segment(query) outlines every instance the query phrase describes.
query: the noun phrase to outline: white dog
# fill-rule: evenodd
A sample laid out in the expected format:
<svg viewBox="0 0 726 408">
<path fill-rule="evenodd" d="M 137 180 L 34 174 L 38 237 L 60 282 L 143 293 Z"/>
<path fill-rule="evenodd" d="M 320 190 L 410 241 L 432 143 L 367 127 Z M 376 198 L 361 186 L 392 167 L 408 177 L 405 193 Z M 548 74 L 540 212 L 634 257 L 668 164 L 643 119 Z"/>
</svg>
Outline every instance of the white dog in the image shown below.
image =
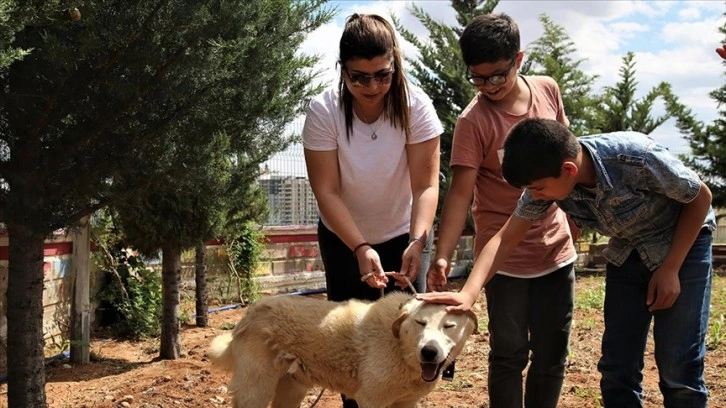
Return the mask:
<svg viewBox="0 0 726 408">
<path fill-rule="evenodd" d="M 252 305 L 231 334 L 225 334 L 213 339 L 209 355 L 214 364 L 234 372 L 230 385 L 234 408 L 266 408 L 271 401 L 273 408 L 297 408 L 310 388 L 317 385 L 356 400 L 360 408 L 395 408 L 416 407 L 418 401 L 434 389 L 442 369 L 458 356 L 468 338 L 477 328 L 477 318 L 471 311 L 464 314 L 446 313 L 444 305 L 423 303 L 402 292 L 395 292 L 375 302 L 356 301 L 338 302 L 295 296 L 282 296 L 267 298 Z"/>
</svg>

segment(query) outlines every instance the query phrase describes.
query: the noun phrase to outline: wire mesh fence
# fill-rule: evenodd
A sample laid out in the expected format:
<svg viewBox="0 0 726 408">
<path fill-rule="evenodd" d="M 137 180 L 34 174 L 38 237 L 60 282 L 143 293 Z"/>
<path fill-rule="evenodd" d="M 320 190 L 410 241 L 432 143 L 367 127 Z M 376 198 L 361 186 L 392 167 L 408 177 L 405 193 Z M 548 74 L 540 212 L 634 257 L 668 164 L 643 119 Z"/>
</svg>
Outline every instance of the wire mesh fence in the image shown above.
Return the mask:
<svg viewBox="0 0 726 408">
<path fill-rule="evenodd" d="M 302 144 L 297 142 L 285 150 L 274 155 L 262 165 L 262 174 L 259 180 L 261 187 L 267 192 L 270 215 L 265 225 L 270 226 L 311 225 L 317 223 L 319 215 L 317 204 L 308 180 Z M 299 117 L 288 126 L 287 130 L 292 135 L 301 136 L 304 123 L 304 117 Z"/>
</svg>

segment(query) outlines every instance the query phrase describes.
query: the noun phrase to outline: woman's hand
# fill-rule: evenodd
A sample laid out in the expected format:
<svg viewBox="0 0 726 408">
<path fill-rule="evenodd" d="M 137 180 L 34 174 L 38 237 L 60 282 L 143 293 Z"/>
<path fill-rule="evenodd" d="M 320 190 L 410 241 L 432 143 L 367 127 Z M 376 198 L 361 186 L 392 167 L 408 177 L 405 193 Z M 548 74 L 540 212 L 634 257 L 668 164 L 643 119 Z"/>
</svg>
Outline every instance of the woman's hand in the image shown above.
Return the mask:
<svg viewBox="0 0 726 408">
<path fill-rule="evenodd" d="M 363 281 L 367 283 L 371 287 L 380 289 L 385 288 L 388 282 L 388 279 L 383 270 L 378 253 L 368 244 L 357 249 L 354 253 L 358 261 L 359 269 Z"/>
<path fill-rule="evenodd" d="M 403 289 L 409 286 L 409 282 L 414 282 L 421 269 L 421 255 L 425 245 L 421 240 L 414 239 L 409 242 L 408 246 L 404 251 L 402 258 L 402 266 L 400 272 L 391 275 L 396 281 L 395 285 Z M 406 280 L 407 277 L 408 283 Z"/>
</svg>

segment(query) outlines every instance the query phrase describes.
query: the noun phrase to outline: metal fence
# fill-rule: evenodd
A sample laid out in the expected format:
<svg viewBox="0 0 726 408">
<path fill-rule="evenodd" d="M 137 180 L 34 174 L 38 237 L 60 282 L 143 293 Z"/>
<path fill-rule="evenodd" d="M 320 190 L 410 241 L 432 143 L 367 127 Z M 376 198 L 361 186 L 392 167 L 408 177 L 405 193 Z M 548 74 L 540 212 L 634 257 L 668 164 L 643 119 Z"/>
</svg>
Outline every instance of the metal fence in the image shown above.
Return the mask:
<svg viewBox="0 0 726 408">
<path fill-rule="evenodd" d="M 276 154 L 263 164 L 263 173 L 262 177 L 302 177 L 307 179 L 307 175 L 302 145 L 297 143 L 285 150 Z"/>
<path fill-rule="evenodd" d="M 292 145 L 285 150 L 274 155 L 262 165 L 262 173 L 259 182 L 268 194 L 268 203 L 270 210 L 270 215 L 265 226 L 309 225 L 317 223 L 319 215 L 316 202 L 308 181 L 302 144 L 297 143 Z M 304 123 L 304 116 L 293 121 L 286 130 L 291 135 L 301 136 Z"/>
</svg>

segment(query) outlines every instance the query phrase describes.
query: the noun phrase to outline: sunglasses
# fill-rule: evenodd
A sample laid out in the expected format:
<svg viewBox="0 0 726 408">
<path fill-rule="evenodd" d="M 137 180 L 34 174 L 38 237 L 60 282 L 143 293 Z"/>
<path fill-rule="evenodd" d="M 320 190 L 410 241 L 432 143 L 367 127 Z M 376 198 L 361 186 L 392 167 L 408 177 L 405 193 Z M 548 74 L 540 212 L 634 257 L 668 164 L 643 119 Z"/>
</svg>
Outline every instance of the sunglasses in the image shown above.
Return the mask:
<svg viewBox="0 0 726 408">
<path fill-rule="evenodd" d="M 467 75 L 467 79 L 472 85 L 477 86 L 484 86 L 487 82 L 493 85 L 501 85 L 506 83 L 508 75 L 509 75 L 516 62 L 516 58 L 514 58 L 509 66 L 505 72 L 503 73 L 487 76 L 474 75 L 469 71 Z"/>
<path fill-rule="evenodd" d="M 378 85 L 381 86 L 390 84 L 392 81 L 393 73 L 396 71 L 392 68 L 384 71 L 377 72 L 373 74 L 351 73 L 348 68 L 344 67 L 346 73 L 352 86 L 357 87 L 367 87 L 371 85 L 371 81 L 375 80 Z"/>
</svg>

